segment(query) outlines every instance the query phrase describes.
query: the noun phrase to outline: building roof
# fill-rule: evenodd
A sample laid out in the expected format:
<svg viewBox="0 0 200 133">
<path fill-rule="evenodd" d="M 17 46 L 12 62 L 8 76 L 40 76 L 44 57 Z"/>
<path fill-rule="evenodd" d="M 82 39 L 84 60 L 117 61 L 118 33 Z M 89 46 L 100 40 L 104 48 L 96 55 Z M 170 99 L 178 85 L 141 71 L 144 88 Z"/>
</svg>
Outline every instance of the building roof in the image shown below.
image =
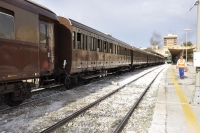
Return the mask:
<svg viewBox="0 0 200 133">
<path fill-rule="evenodd" d="M 162 37 L 165 38 L 177 38 L 179 36 L 172 34 L 167 34 L 169 35 Z"/>
</svg>

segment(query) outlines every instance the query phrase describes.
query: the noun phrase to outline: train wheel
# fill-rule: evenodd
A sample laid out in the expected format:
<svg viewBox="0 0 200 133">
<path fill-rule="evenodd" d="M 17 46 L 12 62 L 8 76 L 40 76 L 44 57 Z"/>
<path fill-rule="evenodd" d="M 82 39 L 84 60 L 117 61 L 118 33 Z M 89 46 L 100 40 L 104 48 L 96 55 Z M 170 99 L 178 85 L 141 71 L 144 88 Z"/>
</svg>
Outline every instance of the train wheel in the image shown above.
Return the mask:
<svg viewBox="0 0 200 133">
<path fill-rule="evenodd" d="M 29 86 L 30 87 L 25 87 L 21 86 L 19 87 L 18 85 L 18 87 L 14 92 L 3 94 L 3 99 L 4 103 L 10 106 L 16 106 L 20 104 L 26 99 L 31 97 L 31 87 Z"/>
<path fill-rule="evenodd" d="M 71 84 L 70 79 L 67 75 L 64 82 L 64 84 L 66 89 L 69 90 L 70 88 L 70 82 Z"/>
<path fill-rule="evenodd" d="M 85 85 L 90 83 L 90 80 L 88 79 L 84 81 L 84 83 Z M 103 76 L 99 77 L 102 78 L 102 77 Z"/>
<path fill-rule="evenodd" d="M 11 93 L 6 93 L 8 94 L 4 94 L 4 96 L 3 100 L 6 105 L 12 106 L 16 106 L 20 104 L 25 100 L 23 99 L 24 100 L 21 99 L 17 100 L 13 100 L 12 97 L 13 94 Z"/>
</svg>

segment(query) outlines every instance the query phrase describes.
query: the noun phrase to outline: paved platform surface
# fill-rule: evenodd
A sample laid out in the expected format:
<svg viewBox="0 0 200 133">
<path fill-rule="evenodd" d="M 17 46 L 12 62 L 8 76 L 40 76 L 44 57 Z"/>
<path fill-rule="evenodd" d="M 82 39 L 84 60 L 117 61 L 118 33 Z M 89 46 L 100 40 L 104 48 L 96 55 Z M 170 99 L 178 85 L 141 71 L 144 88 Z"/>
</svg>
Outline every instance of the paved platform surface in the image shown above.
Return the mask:
<svg viewBox="0 0 200 133">
<path fill-rule="evenodd" d="M 188 65 L 189 70 L 186 74 L 185 72 L 185 77 L 183 80 L 179 78 L 179 73 L 178 69 L 176 69 L 175 65 L 170 65 L 172 66 L 169 66 L 168 70 L 164 72 L 164 75 L 161 81 L 159 88 L 155 110 L 154 112 L 152 124 L 150 128 L 149 133 L 200 133 L 200 106 L 195 106 L 191 104 L 195 88 L 195 69 L 192 65 Z"/>
</svg>

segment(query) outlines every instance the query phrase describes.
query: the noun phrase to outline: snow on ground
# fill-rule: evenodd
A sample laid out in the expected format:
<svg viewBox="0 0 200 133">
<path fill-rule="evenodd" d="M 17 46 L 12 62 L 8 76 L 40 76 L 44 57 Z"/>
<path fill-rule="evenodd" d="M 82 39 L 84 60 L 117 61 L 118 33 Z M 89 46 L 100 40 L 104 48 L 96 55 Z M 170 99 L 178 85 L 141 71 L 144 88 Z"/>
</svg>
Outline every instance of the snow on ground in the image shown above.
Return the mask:
<svg viewBox="0 0 200 133">
<path fill-rule="evenodd" d="M 0 115 L 0 126 L 1 132 L 7 132 L 18 133 L 22 132 L 24 133 L 35 132 L 39 132 L 65 117 L 68 116 L 79 109 L 91 103 L 122 85 L 138 77 L 148 71 L 149 71 L 156 68 L 154 67 L 150 68 L 141 70 L 137 70 L 136 72 L 127 73 L 122 75 L 114 75 L 107 77 L 100 81 L 86 85 L 74 88 L 75 89 L 64 91 L 59 95 L 53 96 L 52 98 L 45 102 L 37 103 L 28 105 L 25 107 L 20 108 Z"/>
</svg>

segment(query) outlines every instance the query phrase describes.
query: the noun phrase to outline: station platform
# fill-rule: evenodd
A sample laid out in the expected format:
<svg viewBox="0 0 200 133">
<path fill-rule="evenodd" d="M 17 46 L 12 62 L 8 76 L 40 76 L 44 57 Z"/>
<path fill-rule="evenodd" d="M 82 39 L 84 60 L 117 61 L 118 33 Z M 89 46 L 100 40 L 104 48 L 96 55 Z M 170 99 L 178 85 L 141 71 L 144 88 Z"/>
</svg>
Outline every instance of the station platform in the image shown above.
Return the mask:
<svg viewBox="0 0 200 133">
<path fill-rule="evenodd" d="M 164 73 L 160 83 L 157 98 L 154 112 L 153 119 L 151 126 L 149 130 L 149 133 L 200 133 L 200 106 L 196 106 L 192 105 L 192 100 L 195 89 L 195 69 L 192 65 L 188 65 L 189 71 L 185 73 L 185 78 L 180 80 L 179 76 L 179 72 L 175 65 L 171 65 Z"/>
</svg>

